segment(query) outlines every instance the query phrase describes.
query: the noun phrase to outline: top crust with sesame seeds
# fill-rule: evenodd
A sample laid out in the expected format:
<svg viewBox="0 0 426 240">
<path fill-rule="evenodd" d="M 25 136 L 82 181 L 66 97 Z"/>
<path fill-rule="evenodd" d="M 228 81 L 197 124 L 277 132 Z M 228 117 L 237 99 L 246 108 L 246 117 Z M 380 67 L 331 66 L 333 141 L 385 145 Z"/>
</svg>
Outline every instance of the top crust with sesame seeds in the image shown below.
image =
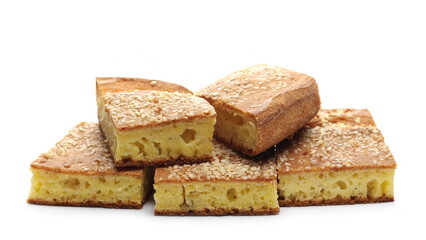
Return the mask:
<svg viewBox="0 0 426 240">
<path fill-rule="evenodd" d="M 277 152 L 278 166 L 278 172 L 281 174 L 330 170 L 364 169 L 385 168 L 396 168 L 396 163 L 393 156 L 385 143 L 383 137 L 377 128 L 368 110 L 341 109 L 339 110 L 321 110 L 315 118 L 295 135 L 292 140 L 287 140 L 279 144 Z"/>
<path fill-rule="evenodd" d="M 187 121 L 196 118 L 210 118 L 216 116 L 215 110 L 207 101 L 192 94 L 179 92 L 173 92 L 145 90 L 136 90 L 132 92 L 112 92 L 106 93 L 103 99 L 105 111 L 109 114 L 116 128 L 120 130 L 131 129 L 158 125 L 180 121 Z"/>
<path fill-rule="evenodd" d="M 76 126 L 60 141 L 46 153 L 41 154 L 36 160 L 31 163 L 31 168 L 41 169 L 64 173 L 69 173 L 87 175 L 112 175 L 129 176 L 142 177 L 142 169 L 128 170 L 123 170 L 117 171 L 114 164 L 102 134 L 97 123 L 90 123 L 82 122 Z"/>
<path fill-rule="evenodd" d="M 164 91 L 175 92 L 175 91 L 179 92 L 192 93 L 191 91 L 184 87 L 180 85 L 172 83 L 157 80 L 153 80 L 140 78 L 134 78 L 112 77 L 97 77 L 96 80 L 97 96 L 102 96 L 108 92 L 121 92 L 125 91 L 125 92 L 137 90 L 147 90 Z"/>
<path fill-rule="evenodd" d="M 315 79 L 305 74 L 296 72 L 280 67 L 263 64 L 245 68 L 230 74 L 210 85 L 200 90 L 197 94 L 211 101 L 223 103 L 235 109 L 239 109 L 258 118 L 260 113 L 264 112 L 272 104 L 274 99 L 287 94 L 286 100 L 281 102 L 281 109 L 291 105 L 296 101 L 303 97 L 303 95 L 310 94 L 308 90 L 314 86 L 316 87 Z M 299 91 L 304 89 L 308 91 Z"/>
<path fill-rule="evenodd" d="M 234 150 L 250 156 L 257 155 L 293 134 L 312 119 L 320 109 L 320 100 L 318 88 L 315 79 L 305 74 L 296 72 L 280 67 L 262 64 L 248 67 L 230 74 L 197 92 L 199 96 L 203 97 L 215 107 L 217 114 L 217 122 L 215 126 L 215 137 L 225 143 Z"/>
<path fill-rule="evenodd" d="M 155 178 L 155 183 L 177 183 L 199 181 L 276 181 L 276 166 L 273 151 L 268 151 L 258 156 L 249 158 L 234 152 L 226 147 L 222 144 L 214 140 L 213 143 L 213 156 L 214 160 L 210 162 L 194 164 L 176 165 L 156 169 Z"/>
</svg>

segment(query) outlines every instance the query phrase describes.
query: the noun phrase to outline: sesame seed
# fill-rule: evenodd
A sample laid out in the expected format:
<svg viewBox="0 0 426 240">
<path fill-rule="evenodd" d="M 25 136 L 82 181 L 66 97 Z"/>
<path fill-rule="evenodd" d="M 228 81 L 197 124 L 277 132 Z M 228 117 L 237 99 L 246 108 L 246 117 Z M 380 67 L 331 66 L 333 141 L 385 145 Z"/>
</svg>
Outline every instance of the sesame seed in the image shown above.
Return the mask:
<svg viewBox="0 0 426 240">
<path fill-rule="evenodd" d="M 312 169 L 347 168 L 366 167 L 380 164 L 384 166 L 395 167 L 395 161 L 384 141 L 383 137 L 380 132 L 375 126 L 373 120 L 366 117 L 364 113 L 360 113 L 364 118 L 358 117 L 351 111 L 363 111 L 361 110 L 335 111 L 330 110 L 321 110 L 319 114 L 306 126 L 295 135 L 294 138 L 284 145 L 278 146 L 278 158 L 281 164 L 277 165 L 280 171 L 295 171 L 298 169 Z M 299 160 L 290 165 L 286 162 L 290 160 L 295 158 Z M 329 114 L 327 111 L 333 111 Z"/>
<path fill-rule="evenodd" d="M 226 147 L 222 144 L 214 141 L 213 156 L 214 160 L 210 162 L 194 164 L 189 164 L 179 167 L 173 166 L 158 168 L 158 171 L 167 173 L 171 177 L 171 181 L 180 179 L 174 176 L 179 176 L 181 177 L 180 181 L 189 180 L 189 179 L 194 180 L 224 180 L 228 181 L 230 180 L 241 181 L 261 179 L 272 180 L 276 180 L 276 166 L 273 154 L 266 153 L 254 158 L 248 158 L 242 155 L 236 153 Z"/>
<path fill-rule="evenodd" d="M 71 129 L 67 135 L 46 153 L 41 154 L 38 159 L 33 162 L 31 166 L 38 165 L 43 165 L 58 168 L 65 171 L 90 173 L 107 172 L 117 172 L 105 141 L 105 139 L 99 128 L 98 123 L 89 123 L 83 122 Z M 131 170 L 135 173 L 141 174 L 142 170 Z M 130 171 L 122 171 L 123 175 Z"/>
<path fill-rule="evenodd" d="M 151 91 L 136 90 L 132 92 L 122 92 L 106 93 L 104 97 L 104 107 L 107 113 L 109 113 L 116 127 L 120 129 L 124 128 L 128 129 L 131 128 L 140 127 L 185 119 L 209 116 L 214 117 L 215 113 L 214 108 L 205 100 L 192 94 L 177 92 Z"/>
<path fill-rule="evenodd" d="M 220 101 L 235 107 L 249 111 L 255 111 L 259 109 L 262 109 L 269 104 L 270 100 L 291 90 L 293 86 L 301 82 L 308 83 L 314 81 L 314 79 L 304 74 L 296 73 L 285 68 L 262 64 L 245 68 L 230 74 L 210 85 L 200 90 L 197 94 L 204 98 Z M 260 98 L 253 98 L 254 94 L 256 96 L 263 96 Z"/>
</svg>

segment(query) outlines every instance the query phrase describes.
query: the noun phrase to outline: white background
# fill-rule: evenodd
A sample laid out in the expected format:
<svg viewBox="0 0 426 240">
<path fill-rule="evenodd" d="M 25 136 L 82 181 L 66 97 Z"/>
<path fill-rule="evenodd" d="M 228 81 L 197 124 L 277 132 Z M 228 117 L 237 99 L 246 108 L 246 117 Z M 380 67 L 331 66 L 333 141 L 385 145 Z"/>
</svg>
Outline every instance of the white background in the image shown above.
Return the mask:
<svg viewBox="0 0 426 240">
<path fill-rule="evenodd" d="M 425 192 L 425 119 L 426 9 L 421 1 L 296 1 L 292 3 L 265 1 L 254 2 L 216 1 L 146 1 L 38 1 L 0 1 L 0 74 L 1 168 L 0 239 L 42 239 L 158 239 L 224 238 L 291 239 L 300 238 L 355 239 L 424 238 Z M 50 207 L 26 204 L 30 183 L 29 164 L 41 153 L 46 151 L 65 135 L 68 130 L 80 121 L 96 121 L 95 76 L 120 76 L 149 78 L 175 82 L 196 90 L 229 73 L 244 67 L 260 63 L 277 65 L 313 75 L 319 84 L 323 108 L 368 108 L 373 115 L 398 163 L 395 179 L 396 202 L 392 203 L 346 206 L 283 208 L 278 216 L 242 217 L 157 217 L 153 215 L 154 204 L 152 200 L 141 210 L 121 210 L 94 208 Z"/>
</svg>

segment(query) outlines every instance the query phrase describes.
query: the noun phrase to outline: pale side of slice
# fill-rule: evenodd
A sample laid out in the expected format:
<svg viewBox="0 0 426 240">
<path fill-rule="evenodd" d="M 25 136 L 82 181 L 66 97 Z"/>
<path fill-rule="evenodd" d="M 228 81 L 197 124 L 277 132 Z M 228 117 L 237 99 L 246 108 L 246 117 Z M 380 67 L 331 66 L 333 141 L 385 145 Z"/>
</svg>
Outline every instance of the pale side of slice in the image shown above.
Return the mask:
<svg viewBox="0 0 426 240">
<path fill-rule="evenodd" d="M 278 189 L 280 200 L 280 205 L 284 206 L 303 205 L 315 205 L 338 204 L 377 201 L 392 201 L 394 194 L 393 190 L 394 186 L 394 169 L 368 169 L 364 170 L 327 171 L 315 172 L 287 174 L 279 175 L 278 185 Z"/>
<path fill-rule="evenodd" d="M 258 214 L 264 213 L 265 214 L 276 211 L 277 205 L 276 185 L 270 182 L 230 182 L 198 182 L 178 184 L 174 183 L 162 183 L 156 185 L 156 191 L 155 195 L 156 205 L 155 209 L 157 214 L 170 215 L 211 215 L 234 214 L 245 214 L 249 213 Z"/>
</svg>

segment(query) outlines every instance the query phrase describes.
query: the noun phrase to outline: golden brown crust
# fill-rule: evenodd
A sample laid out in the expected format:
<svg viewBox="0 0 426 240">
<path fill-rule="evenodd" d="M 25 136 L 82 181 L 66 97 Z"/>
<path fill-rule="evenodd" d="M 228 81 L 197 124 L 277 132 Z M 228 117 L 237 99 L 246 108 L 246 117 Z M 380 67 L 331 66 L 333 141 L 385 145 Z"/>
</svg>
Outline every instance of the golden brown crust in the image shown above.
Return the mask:
<svg viewBox="0 0 426 240">
<path fill-rule="evenodd" d="M 173 123 L 190 121 L 194 119 L 209 118 L 213 118 L 217 115 L 214 109 L 207 101 L 192 94 L 176 92 L 137 90 L 130 92 L 106 93 L 103 98 L 103 108 L 110 117 L 116 129 L 121 130 L 131 130 L 141 128 L 150 127 Z"/>
<path fill-rule="evenodd" d="M 116 176 L 131 176 L 139 178 L 143 176 L 143 169 L 132 169 L 118 170 L 115 166 L 112 158 L 105 143 L 105 139 L 102 134 L 97 123 L 90 123 L 82 122 L 76 126 L 61 140 L 51 149 L 46 153 L 41 154 L 38 159 L 37 159 L 31 163 L 31 168 L 40 169 L 62 173 L 67 173 L 85 175 L 96 175 L 105 176 L 109 175 Z"/>
<path fill-rule="evenodd" d="M 126 92 L 132 92 L 138 90 L 147 93 L 151 91 L 155 91 L 174 92 L 184 93 L 192 95 L 193 93 L 188 89 L 180 85 L 163 81 L 138 78 L 109 77 L 96 77 L 96 94 L 98 106 L 98 118 L 100 113 L 99 108 L 104 108 L 104 99 L 106 94 L 116 93 L 120 93 L 125 92 L 121 95 L 126 95 L 125 91 Z M 128 130 L 133 128 L 124 126 L 119 130 Z M 122 96 L 119 94 L 113 94 L 111 95 L 116 96 L 120 99 L 126 96 Z M 128 119 L 128 123 L 132 121 L 132 119 Z M 104 109 L 103 111 L 109 111 Z M 112 99 L 113 101 L 117 99 Z"/>
<path fill-rule="evenodd" d="M 178 159 L 174 160 L 170 160 L 169 158 L 165 159 L 159 159 L 155 161 L 150 162 L 142 161 L 135 161 L 131 159 L 124 159 L 120 161 L 115 161 L 115 165 L 121 169 L 122 167 L 133 166 L 137 167 L 150 166 L 166 166 L 178 164 L 179 165 L 195 163 L 209 162 L 213 161 L 213 159 L 211 155 L 205 155 L 207 156 L 193 158 L 189 157 L 182 157 Z"/>
<path fill-rule="evenodd" d="M 352 196 L 351 198 L 345 198 L 339 197 L 341 196 L 331 199 L 315 199 L 303 201 L 295 201 L 279 199 L 279 203 L 280 207 L 287 207 L 310 206 L 317 206 L 334 205 L 357 204 L 377 203 L 382 202 L 391 202 L 395 201 L 393 196 L 389 196 L 383 195 L 383 196 L 376 198 L 368 198 Z"/>
<path fill-rule="evenodd" d="M 321 126 L 325 123 L 331 124 L 336 123 L 342 123 L 346 125 L 357 126 L 376 126 L 371 114 L 367 109 L 360 109 L 362 110 L 354 109 L 321 109 L 318 113 L 307 125 L 310 127 Z"/>
<path fill-rule="evenodd" d="M 155 210 L 155 215 L 170 216 L 220 216 L 227 215 L 244 216 L 267 215 L 274 215 L 278 214 L 280 209 L 278 208 L 271 208 L 263 210 L 254 210 L 246 211 L 237 209 L 233 208 L 235 209 L 217 209 L 213 210 L 209 209 L 200 210 L 196 210 L 184 211 L 186 210 L 178 211 L 168 211 L 162 210 L 164 211 Z"/>
<path fill-rule="evenodd" d="M 31 204 L 47 205 L 54 206 L 64 206 L 85 207 L 96 207 L 111 208 L 140 209 L 142 208 L 144 199 L 140 202 L 110 203 L 106 203 L 98 201 L 91 201 L 93 200 L 82 202 L 78 202 L 56 201 L 49 201 L 38 199 L 28 199 L 27 202 Z"/>
<path fill-rule="evenodd" d="M 97 95 L 103 95 L 108 92 L 123 92 L 138 90 L 144 90 L 167 91 L 171 91 L 169 92 L 175 91 L 179 92 L 192 93 L 191 91 L 184 87 L 180 85 L 172 83 L 157 80 L 153 80 L 140 78 L 133 78 L 111 77 L 97 77 L 96 80 Z"/>
<path fill-rule="evenodd" d="M 374 122 L 368 110 L 341 109 L 337 110 L 321 110 L 319 114 L 290 140 L 286 140 L 277 146 L 278 170 L 279 174 L 288 174 L 302 172 L 351 170 L 360 169 L 396 168 L 396 163 L 390 151 L 384 142 L 384 138 L 376 127 Z"/>
<path fill-rule="evenodd" d="M 257 127 L 259 139 L 257 145 L 254 149 L 245 149 L 241 146 L 233 145 L 234 150 L 241 152 L 250 156 L 256 155 L 271 147 L 277 143 L 290 136 L 315 116 L 320 107 L 320 99 L 317 85 L 315 79 L 305 74 L 299 73 L 282 68 L 268 65 L 255 65 L 233 73 L 200 90 L 197 94 L 207 100 L 216 107 L 220 107 L 235 111 L 252 120 Z"/>
<path fill-rule="evenodd" d="M 251 152 L 245 154 L 255 155 L 264 151 L 268 148 L 289 137 L 290 137 L 314 117 L 317 113 L 320 107 L 320 100 L 318 91 L 313 91 L 313 93 L 297 101 L 291 106 L 285 109 L 282 109 L 268 121 L 258 124 L 258 130 L 259 142 L 257 147 Z"/>
<path fill-rule="evenodd" d="M 154 180 L 155 183 L 175 183 L 215 181 L 239 181 L 276 182 L 276 165 L 274 160 L 274 154 L 272 150 L 258 156 L 249 158 L 234 152 L 215 140 L 213 140 L 213 150 L 212 154 L 214 159 L 212 162 L 199 163 L 197 164 L 175 165 L 156 169 Z"/>
<path fill-rule="evenodd" d="M 104 98 L 107 93 L 132 92 L 136 90 L 157 91 L 174 92 L 178 92 L 190 94 L 194 94 L 190 90 L 180 85 L 163 81 L 147 79 L 139 78 L 108 77 L 96 77 L 96 95 L 98 106 L 98 118 L 99 116 L 99 108 L 104 108 Z"/>
</svg>

